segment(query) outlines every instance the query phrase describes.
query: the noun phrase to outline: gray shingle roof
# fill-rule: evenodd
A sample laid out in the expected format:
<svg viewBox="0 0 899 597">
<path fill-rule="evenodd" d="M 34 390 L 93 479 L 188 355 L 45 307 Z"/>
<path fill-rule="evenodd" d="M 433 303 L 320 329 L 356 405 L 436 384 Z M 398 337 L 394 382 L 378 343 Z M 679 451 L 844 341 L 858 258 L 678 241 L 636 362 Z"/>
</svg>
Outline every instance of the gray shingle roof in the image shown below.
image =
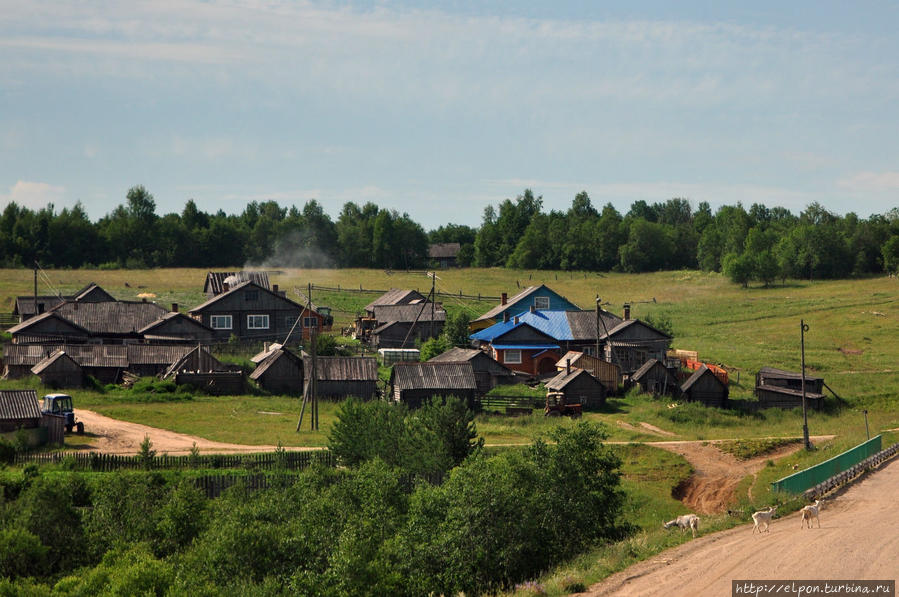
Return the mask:
<svg viewBox="0 0 899 597">
<path fill-rule="evenodd" d="M 418 322 L 427 322 L 432 321 L 431 314 L 432 308 L 432 304 L 428 302 L 419 304 L 403 305 L 375 306 L 373 310 L 376 320 L 381 324 L 389 322 L 412 322 L 418 320 Z M 445 321 L 447 315 L 440 302 L 433 305 L 434 313 L 433 321 Z"/>
<path fill-rule="evenodd" d="M 38 375 L 48 368 L 60 359 L 69 359 L 77 365 L 75 361 L 62 350 L 55 351 L 49 356 L 35 365 L 35 366 L 30 369 L 33 374 Z"/>
<path fill-rule="evenodd" d="M 546 383 L 545 386 L 548 390 L 558 391 L 562 390 L 581 375 L 586 375 L 590 377 L 598 384 L 601 383 L 594 378 L 590 373 L 583 369 L 572 369 L 570 372 L 562 371 Z"/>
<path fill-rule="evenodd" d="M 393 288 L 388 291 L 367 305 L 366 304 L 365 311 L 372 312 L 375 306 L 408 304 L 415 300 L 422 301 L 426 298 L 416 290 L 408 289 L 399 289 Z"/>
<path fill-rule="evenodd" d="M 4 420 L 41 419 L 41 414 L 35 390 L 0 390 L 0 420 Z"/>
<path fill-rule="evenodd" d="M 208 272 L 204 287 L 204 292 L 210 292 L 210 290 L 215 294 L 219 294 L 223 292 L 224 288 L 223 282 L 229 277 L 235 279 L 239 282 L 252 281 L 262 288 L 271 289 L 267 271 L 240 271 L 238 272 Z"/>
<path fill-rule="evenodd" d="M 136 332 L 163 317 L 168 311 L 164 308 L 152 302 L 130 302 L 122 301 L 94 302 L 78 302 L 71 301 L 60 304 L 50 311 L 94 334 L 126 334 Z"/>
<path fill-rule="evenodd" d="M 378 377 L 377 360 L 373 357 L 316 357 L 316 379 L 320 381 L 377 381 Z M 311 373 L 311 357 L 304 356 L 304 372 Z"/>
<path fill-rule="evenodd" d="M 433 389 L 462 390 L 477 390 L 476 381 L 471 363 L 467 362 L 436 362 L 414 363 L 398 363 L 393 366 L 392 379 L 393 384 L 400 390 L 420 389 L 429 390 Z"/>
</svg>

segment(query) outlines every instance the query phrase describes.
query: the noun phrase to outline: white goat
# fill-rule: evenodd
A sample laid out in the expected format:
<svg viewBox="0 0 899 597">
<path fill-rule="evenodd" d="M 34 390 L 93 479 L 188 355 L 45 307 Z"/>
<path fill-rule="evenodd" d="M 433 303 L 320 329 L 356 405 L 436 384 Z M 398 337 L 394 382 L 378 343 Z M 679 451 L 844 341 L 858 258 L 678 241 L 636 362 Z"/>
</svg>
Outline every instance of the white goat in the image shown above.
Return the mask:
<svg viewBox="0 0 899 597">
<path fill-rule="evenodd" d="M 675 519 L 667 522 L 663 524 L 664 529 L 669 529 L 677 525 L 683 532 L 688 528 L 690 528 L 692 532 L 693 538 L 695 538 L 699 522 L 699 517 L 694 514 L 680 515 Z"/>
<path fill-rule="evenodd" d="M 820 500 L 816 500 L 814 504 L 805 506 L 801 510 L 800 528 L 802 528 L 804 522 L 808 528 L 812 528 L 810 523 L 813 517 L 818 523 L 818 528 L 820 528 L 819 512 L 820 506 Z"/>
<path fill-rule="evenodd" d="M 753 534 L 757 529 L 761 534 L 760 524 L 764 523 L 765 527 L 765 532 L 769 532 L 770 523 L 777 508 L 777 506 L 769 506 L 766 510 L 758 511 L 751 515 L 754 522 Z"/>
</svg>

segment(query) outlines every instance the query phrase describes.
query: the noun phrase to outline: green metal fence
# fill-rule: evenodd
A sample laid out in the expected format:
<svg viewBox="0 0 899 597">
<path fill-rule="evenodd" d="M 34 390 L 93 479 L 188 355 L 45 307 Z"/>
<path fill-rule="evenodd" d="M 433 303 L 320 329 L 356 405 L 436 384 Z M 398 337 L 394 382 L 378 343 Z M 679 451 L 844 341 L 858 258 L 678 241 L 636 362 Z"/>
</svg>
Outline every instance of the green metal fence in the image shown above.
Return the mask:
<svg viewBox="0 0 899 597">
<path fill-rule="evenodd" d="M 842 472 L 847 470 L 869 457 L 882 450 L 882 437 L 879 435 L 830 459 L 804 470 L 778 480 L 772 483 L 772 490 L 777 491 L 784 491 L 798 494 Z"/>
</svg>

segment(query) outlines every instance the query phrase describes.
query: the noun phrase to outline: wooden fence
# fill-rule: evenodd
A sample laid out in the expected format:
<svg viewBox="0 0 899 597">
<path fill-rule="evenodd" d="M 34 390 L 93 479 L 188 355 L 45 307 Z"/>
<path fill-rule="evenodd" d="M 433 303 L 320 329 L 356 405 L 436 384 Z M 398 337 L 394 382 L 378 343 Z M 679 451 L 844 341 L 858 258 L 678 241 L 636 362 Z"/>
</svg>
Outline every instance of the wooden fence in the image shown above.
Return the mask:
<svg viewBox="0 0 899 597">
<path fill-rule="evenodd" d="M 508 396 L 500 395 L 484 396 L 478 398 L 475 402 L 475 408 L 478 410 L 502 410 L 509 414 L 515 415 L 530 414 L 535 408 L 542 409 L 545 405 L 545 397 Z"/>
<path fill-rule="evenodd" d="M 124 470 L 242 469 L 255 471 L 290 470 L 302 470 L 316 463 L 334 467 L 335 461 L 330 451 L 326 450 L 314 451 L 280 451 L 260 453 L 236 454 L 205 454 L 180 456 L 162 455 L 146 459 L 138 455 L 123 455 L 88 452 L 21 453 L 16 455 L 15 464 L 62 464 L 74 470 L 105 472 Z"/>
<path fill-rule="evenodd" d="M 311 289 L 314 291 L 331 292 L 340 292 L 359 293 L 382 294 L 388 292 L 387 290 L 369 289 L 365 289 L 361 285 L 357 288 L 353 287 L 342 287 L 339 285 L 335 287 L 312 285 Z M 466 300 L 491 301 L 500 301 L 502 297 L 477 294 L 465 294 L 460 289 L 459 293 L 451 293 L 436 291 L 435 293 L 437 297 L 441 297 L 454 298 Z"/>
</svg>

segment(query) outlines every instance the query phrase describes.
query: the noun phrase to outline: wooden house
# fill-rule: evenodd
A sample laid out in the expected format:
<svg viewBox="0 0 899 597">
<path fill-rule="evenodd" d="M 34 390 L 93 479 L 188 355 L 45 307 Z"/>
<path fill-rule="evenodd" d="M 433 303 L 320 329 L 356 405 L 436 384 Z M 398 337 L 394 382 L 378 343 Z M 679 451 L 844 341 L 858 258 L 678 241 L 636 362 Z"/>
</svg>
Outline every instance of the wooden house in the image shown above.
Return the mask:
<svg viewBox="0 0 899 597">
<path fill-rule="evenodd" d="M 498 362 L 510 369 L 531 375 L 539 376 L 552 374 L 556 371 L 555 365 L 560 359 L 560 344 L 554 337 L 515 317 L 513 320 L 494 325 L 471 335 L 472 340 L 476 341 L 483 348 Z"/>
<path fill-rule="evenodd" d="M 204 285 L 204 292 L 209 299 L 226 291 L 228 287 L 233 287 L 243 282 L 252 281 L 258 286 L 265 289 L 271 289 L 271 287 L 267 271 L 240 271 L 236 272 L 208 272 Z"/>
<path fill-rule="evenodd" d="M 493 388 L 499 385 L 516 383 L 513 371 L 498 362 L 482 350 L 461 348 L 453 348 L 427 361 L 433 363 L 442 362 L 470 362 L 474 373 L 479 394 L 485 394 Z"/>
<path fill-rule="evenodd" d="M 138 332 L 144 341 L 157 343 L 166 342 L 188 342 L 208 344 L 215 338 L 215 331 L 201 322 L 178 311 L 178 304 L 172 304 L 172 311 L 167 313 L 158 319 L 143 327 Z"/>
<path fill-rule="evenodd" d="M 430 244 L 428 253 L 430 261 L 436 263 L 438 267 L 445 269 L 458 266 L 457 260 L 458 254 L 461 249 L 460 243 L 454 242 L 452 243 L 438 243 Z"/>
<path fill-rule="evenodd" d="M 388 291 L 365 306 L 365 311 L 368 317 L 374 317 L 374 307 L 380 306 L 419 304 L 427 300 L 425 296 L 413 289 L 399 289 L 393 288 Z"/>
<path fill-rule="evenodd" d="M 32 429 L 40 426 L 42 416 L 35 390 L 0 390 L 0 433 L 14 432 L 20 429 Z"/>
<path fill-rule="evenodd" d="M 618 389 L 621 384 L 621 376 L 620 367 L 589 354 L 578 351 L 568 351 L 556 364 L 556 371 L 564 371 L 569 367 L 587 370 L 592 375 L 602 383 L 606 390 L 607 395 L 617 393 Z"/>
<path fill-rule="evenodd" d="M 660 360 L 654 358 L 649 360 L 645 363 L 630 377 L 630 381 L 638 384 L 643 392 L 652 394 L 655 396 L 664 395 L 675 396 L 679 391 L 679 386 L 675 374 Z"/>
<path fill-rule="evenodd" d="M 374 316 L 378 325 L 371 332 L 372 344 L 379 348 L 410 348 L 415 346 L 416 342 L 422 342 L 441 335 L 446 319 L 446 313 L 441 305 L 428 302 L 418 304 L 404 305 L 374 306 Z"/>
<path fill-rule="evenodd" d="M 270 290 L 262 287 L 250 280 L 231 287 L 202 304 L 193 308 L 189 312 L 192 317 L 212 329 L 217 339 L 226 340 L 233 335 L 242 340 L 274 340 L 283 342 L 289 339 L 297 340 L 310 338 L 313 332 L 318 333 L 331 330 L 330 318 L 291 300 L 275 289 Z"/>
<path fill-rule="evenodd" d="M 709 406 L 724 408 L 727 404 L 728 394 L 728 386 L 721 381 L 708 367 L 702 366 L 687 379 L 680 388 L 682 397 L 689 401 L 697 401 Z"/>
<path fill-rule="evenodd" d="M 316 375 L 316 392 L 319 397 L 331 399 L 343 399 L 351 396 L 366 400 L 370 400 L 378 395 L 378 371 L 377 360 L 373 357 L 317 357 L 315 365 Z M 312 374 L 312 358 L 304 354 L 303 359 L 305 384 L 309 382 Z"/>
<path fill-rule="evenodd" d="M 56 350 L 49 356 L 31 368 L 31 372 L 39 377 L 43 385 L 55 388 L 74 388 L 81 387 L 84 382 L 84 373 L 82 368 L 78 363 L 62 350 Z"/>
<path fill-rule="evenodd" d="M 464 401 L 470 409 L 474 407 L 474 401 L 478 390 L 472 364 L 467 362 L 458 362 L 397 363 L 392 370 L 390 380 L 393 400 L 407 404 L 411 408 L 420 407 L 425 401 L 433 397 L 443 397 L 454 396 Z"/>
<path fill-rule="evenodd" d="M 604 385 L 587 371 L 583 369 L 569 368 L 560 372 L 545 384 L 548 392 L 556 392 L 564 395 L 566 404 L 580 403 L 584 408 L 600 408 L 605 404 L 606 392 Z"/>
<path fill-rule="evenodd" d="M 20 296 L 16 298 L 13 314 L 17 316 L 20 323 L 34 316 L 50 310 L 62 303 L 67 301 L 88 302 L 100 302 L 115 301 L 115 298 L 98 285 L 92 282 L 72 295 L 32 295 Z"/>
<path fill-rule="evenodd" d="M 599 339 L 604 351 L 603 359 L 620 366 L 623 375 L 631 375 L 650 359 L 665 360 L 667 350 L 672 340 L 671 336 L 638 319 L 626 319 L 603 335 Z"/>
<path fill-rule="evenodd" d="M 500 304 L 471 322 L 469 329 L 474 332 L 484 329 L 530 310 L 531 306 L 537 311 L 580 311 L 579 307 L 564 297 L 542 284 L 528 287 L 509 299 L 506 293 L 502 293 Z"/>
<path fill-rule="evenodd" d="M 269 352 L 268 356 L 258 364 L 249 377 L 258 383 L 260 387 L 270 392 L 280 394 L 301 394 L 303 390 L 304 372 L 303 360 L 292 352 L 280 347 Z"/>
</svg>

